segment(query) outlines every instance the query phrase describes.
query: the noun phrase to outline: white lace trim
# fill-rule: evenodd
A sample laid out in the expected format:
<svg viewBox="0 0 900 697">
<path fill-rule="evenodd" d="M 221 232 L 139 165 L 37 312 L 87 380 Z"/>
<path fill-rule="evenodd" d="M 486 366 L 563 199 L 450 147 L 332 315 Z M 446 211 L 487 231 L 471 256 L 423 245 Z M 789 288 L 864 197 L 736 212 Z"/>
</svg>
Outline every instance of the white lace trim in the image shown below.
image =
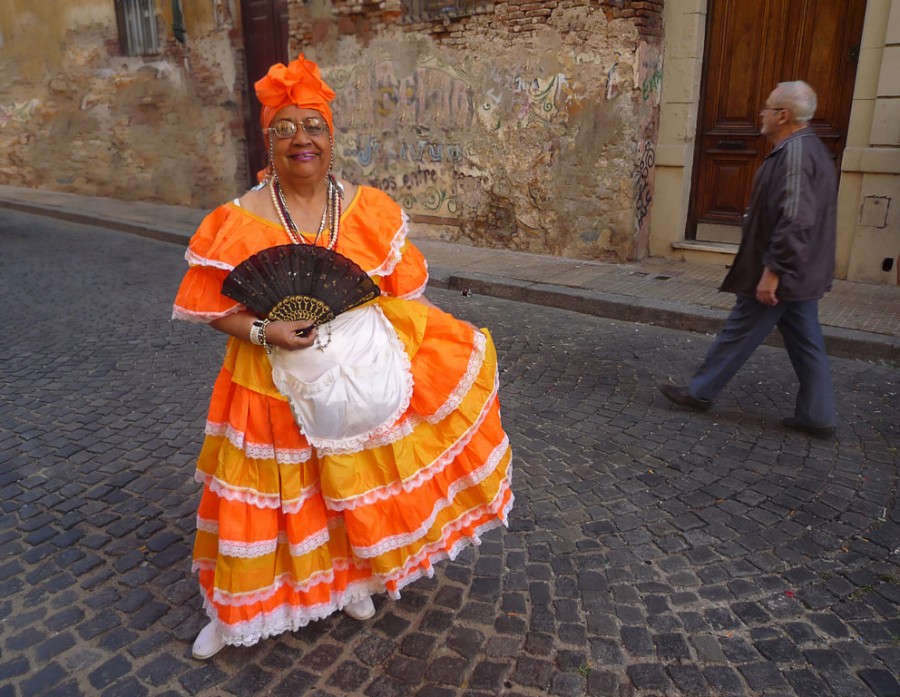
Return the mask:
<svg viewBox="0 0 900 697">
<path fill-rule="evenodd" d="M 343 593 L 332 592 L 330 602 L 308 607 L 294 606 L 286 603 L 267 613 L 261 613 L 249 620 L 231 625 L 219 622 L 216 604 L 238 604 L 219 602 L 226 596 L 216 589 L 213 602 L 202 592 L 204 608 L 211 620 L 216 621 L 218 630 L 227 644 L 250 646 L 263 639 L 288 631 L 295 631 L 314 621 L 322 619 L 349 604 L 386 590 L 385 580 L 393 580 L 397 588 L 387 593 L 395 600 L 399 599 L 401 590 L 424 575 L 430 577 L 434 574 L 433 564 L 448 558 L 452 560 L 469 544 L 479 546 L 483 535 L 494 528 L 507 524 L 508 515 L 515 497 L 510 494 L 509 501 L 497 517 L 478 526 L 473 533 L 458 540 L 449 550 L 441 549 L 444 538 L 428 546 L 389 579 L 377 576 L 350 584 Z M 210 564 L 210 560 L 201 560 L 194 563 L 194 569 L 214 569 L 214 563 Z M 333 581 L 334 575 L 333 571 L 320 574 L 314 582 Z M 246 595 L 244 605 L 254 602 L 255 593 Z M 471 520 L 483 514 L 484 507 L 477 513 L 472 513 Z M 461 525 L 447 530 L 447 535 L 460 529 Z M 311 585 L 312 581 L 298 585 L 294 588 Z M 500 493 L 507 491 L 507 486 Z M 267 597 L 274 594 L 274 589 Z"/>
<path fill-rule="evenodd" d="M 400 404 L 388 418 L 384 419 L 380 425 L 361 434 L 347 438 L 337 439 L 327 439 L 317 438 L 306 434 L 301 424 L 296 419 L 298 427 L 304 434 L 308 441 L 314 445 L 319 456 L 337 455 L 354 453 L 364 449 L 369 449 L 373 447 L 369 442 L 379 442 L 380 438 L 392 431 L 394 425 L 407 410 L 414 390 L 414 381 L 412 376 L 410 359 L 396 331 L 384 315 L 382 309 L 376 305 L 374 308 L 387 330 L 388 341 L 391 347 L 400 358 L 404 375 L 403 395 Z"/>
<path fill-rule="evenodd" d="M 209 486 L 210 490 L 217 495 L 230 501 L 238 501 L 261 508 L 276 509 L 281 507 L 280 493 L 270 494 L 262 493 L 248 487 L 236 487 L 225 482 L 212 475 L 196 470 L 195 475 L 195 481 Z"/>
<path fill-rule="evenodd" d="M 475 422 L 450 446 L 429 465 L 418 471 L 409 479 L 395 482 L 370 490 L 362 494 L 341 499 L 325 498 L 328 509 L 337 511 L 352 510 L 360 506 L 372 504 L 389 498 L 403 492 L 409 493 L 432 479 L 441 472 L 459 455 L 482 425 L 492 407 L 499 385 L 499 381 L 496 377 L 494 388 L 485 402 Z M 409 419 L 409 433 L 421 420 L 421 416 Z M 408 433 L 398 433 L 399 437 Z"/>
<path fill-rule="evenodd" d="M 260 557 L 275 552 L 279 544 L 287 543 L 287 539 L 284 533 L 279 533 L 278 537 L 271 539 L 258 541 L 250 543 L 246 542 L 219 539 L 218 546 L 218 551 L 220 555 L 249 559 Z"/>
<path fill-rule="evenodd" d="M 192 266 L 206 266 L 228 271 L 232 271 L 234 267 L 224 262 L 201 256 L 188 247 L 184 255 L 185 260 Z"/>
<path fill-rule="evenodd" d="M 383 590 L 378 582 L 369 580 L 352 583 L 343 593 L 332 593 L 330 601 L 315 606 L 301 607 L 284 604 L 267 613 L 261 613 L 250 620 L 230 625 L 219 621 L 216 607 L 204 596 L 204 607 L 208 615 L 216 624 L 219 632 L 226 644 L 233 645 L 251 646 L 261 640 L 288 631 L 296 631 L 310 623 L 324 618 L 345 606 L 363 599 Z"/>
<path fill-rule="evenodd" d="M 436 424 L 445 418 L 458 407 L 461 402 L 471 389 L 483 365 L 486 348 L 486 337 L 479 331 L 475 331 L 473 349 L 469 359 L 466 372 L 443 405 L 435 411 L 432 415 L 425 417 L 430 424 Z"/>
<path fill-rule="evenodd" d="M 288 544 L 291 556 L 296 557 L 303 556 L 328 543 L 329 533 L 327 526 L 298 543 L 289 543 L 286 533 L 282 530 L 275 539 L 257 541 L 252 543 L 219 539 L 218 551 L 220 555 L 250 559 L 265 556 L 276 551 L 279 545 Z"/>
<path fill-rule="evenodd" d="M 215 493 L 229 500 L 236 500 L 262 508 L 281 508 L 284 514 L 296 514 L 301 510 L 306 501 L 320 493 L 320 486 L 318 482 L 303 489 L 299 497 L 292 499 L 286 499 L 280 498 L 281 494 L 260 494 L 255 490 L 247 488 L 241 489 L 233 486 L 230 494 L 221 492 L 219 487 L 213 485 L 214 481 L 218 482 L 224 487 L 228 486 L 213 476 L 196 469 L 194 477 L 195 481 L 202 484 L 210 483 L 210 489 Z M 270 497 L 279 497 L 280 504 L 273 502 Z M 265 503 L 259 504 L 259 498 L 264 498 Z"/>
<path fill-rule="evenodd" d="M 401 249 L 406 240 L 408 229 L 408 217 L 405 211 L 401 211 L 401 225 L 394 235 L 391 241 L 387 256 L 383 262 L 377 267 L 367 272 L 369 276 L 387 276 L 391 274 L 402 257 Z"/>
<path fill-rule="evenodd" d="M 411 545 L 426 535 L 441 511 L 451 506 L 452 502 L 459 493 L 479 483 L 488 477 L 497 467 L 500 461 L 509 448 L 508 437 L 504 437 L 503 441 L 496 447 L 483 465 L 457 480 L 448 487 L 447 495 L 435 502 L 431 513 L 416 530 L 383 538 L 376 544 L 364 547 L 352 546 L 353 553 L 356 557 L 366 559 L 376 557 L 401 547 Z"/>
<path fill-rule="evenodd" d="M 215 590 L 212 603 L 202 592 L 204 607 L 210 619 L 217 623 L 218 630 L 227 644 L 250 646 L 263 639 L 288 631 L 296 631 L 312 621 L 322 619 L 349 604 L 386 590 L 385 582 L 393 582 L 396 588 L 388 592 L 393 599 L 399 599 L 401 590 L 424 575 L 433 576 L 433 564 L 447 558 L 452 560 L 469 544 L 480 545 L 482 536 L 489 531 L 507 523 L 509 512 L 515 500 L 511 492 L 508 501 L 496 518 L 486 521 L 475 529 L 472 534 L 462 537 L 448 550 L 442 548 L 447 537 L 487 512 L 497 513 L 504 495 L 509 489 L 509 477 L 494 500 L 445 528 L 442 539 L 426 546 L 400 569 L 387 576 L 374 576 L 369 579 L 351 584 L 343 593 L 332 593 L 330 602 L 308 607 L 298 607 L 286 603 L 267 613 L 261 613 L 249 620 L 231 625 L 219 622 L 216 603 L 246 605 L 273 595 L 275 590 L 246 594 L 240 598 Z M 194 562 L 192 570 L 215 570 L 215 560 L 202 559 Z M 328 581 L 333 583 L 334 570 L 316 575 L 316 582 Z M 333 568 L 348 568 L 349 561 L 336 559 Z M 292 584 L 295 588 L 308 587 L 314 582 L 310 580 L 303 584 Z M 282 582 L 291 582 L 284 578 Z M 229 603 L 220 600 L 234 601 Z"/>
<path fill-rule="evenodd" d="M 206 421 L 205 434 L 211 436 L 226 437 L 233 446 L 242 451 L 249 457 L 253 459 L 273 459 L 280 464 L 301 464 L 309 460 L 312 456 L 313 452 L 312 448 L 293 449 L 277 448 L 270 444 L 246 442 L 245 433 L 237 430 L 229 423 Z"/>
<path fill-rule="evenodd" d="M 508 515 L 514 503 L 515 498 L 510 489 L 508 478 L 493 501 L 471 512 L 444 528 L 441 539 L 427 545 L 397 570 L 384 575 L 385 582 L 394 581 L 397 585 L 397 591 L 388 593 L 393 599 L 400 599 L 399 590 L 423 575 L 423 569 L 419 568 L 412 572 L 415 567 L 425 566 L 424 573 L 430 578 L 433 574 L 433 564 L 447 558 L 452 560 L 468 545 L 480 546 L 482 535 L 499 526 L 508 524 Z M 472 534 L 463 536 L 448 550 L 443 549 L 444 543 L 449 536 L 471 524 L 470 523 L 487 513 L 498 516 L 486 521 L 475 529 Z M 500 505 L 506 491 L 510 491 L 509 499 L 502 509 Z"/>
<path fill-rule="evenodd" d="M 289 545 L 291 556 L 296 557 L 303 556 L 326 544 L 331 539 L 327 527 L 311 535 L 305 541 L 298 543 Z"/>
<path fill-rule="evenodd" d="M 321 490 L 318 481 L 301 490 L 300 495 L 294 499 L 283 499 L 280 494 L 265 494 L 249 487 L 239 487 L 233 486 L 215 476 L 199 470 L 194 470 L 194 481 L 204 484 L 209 484 L 210 491 L 230 501 L 239 501 L 258 508 L 281 508 L 283 513 L 299 513 L 304 504 L 310 499 L 319 494 Z"/>
<path fill-rule="evenodd" d="M 293 591 L 300 593 L 307 592 L 311 587 L 323 583 L 334 583 L 334 569 L 339 568 L 336 564 L 332 569 L 321 571 L 314 574 L 301 583 L 296 583 L 290 573 L 284 573 L 274 579 L 273 584 L 266 588 L 244 593 L 231 594 L 214 587 L 213 594 L 213 601 L 219 605 L 234 607 L 239 607 L 267 601 L 284 586 L 290 586 Z"/>
<path fill-rule="evenodd" d="M 217 520 L 202 518 L 198 513 L 196 520 L 196 527 L 197 531 L 218 535 L 219 529 L 219 525 Z"/>
<path fill-rule="evenodd" d="M 216 559 L 203 558 L 201 559 L 195 559 L 192 564 L 192 573 L 196 573 L 199 570 L 210 571 L 214 571 L 216 567 Z"/>
<path fill-rule="evenodd" d="M 408 417 L 396 423 L 389 429 L 379 436 L 371 439 L 366 444 L 366 449 L 373 449 L 390 444 L 408 436 L 412 433 L 417 425 L 423 421 L 421 417 L 415 414 L 410 414 Z"/>
<path fill-rule="evenodd" d="M 212 321 L 235 313 L 245 309 L 243 305 L 237 304 L 226 310 L 221 312 L 196 312 L 182 307 L 174 303 L 171 318 L 196 323 L 202 323 L 207 324 Z"/>
<path fill-rule="evenodd" d="M 243 593 L 230 593 L 217 588 L 213 588 L 213 599 L 216 604 L 238 607 L 259 602 L 265 602 L 272 598 L 283 586 L 289 586 L 294 592 L 301 593 L 307 592 L 311 587 L 324 583 L 334 583 L 334 570 L 346 570 L 352 567 L 363 570 L 369 569 L 369 564 L 361 560 L 351 560 L 344 558 L 332 558 L 332 568 L 317 572 L 300 582 L 296 581 L 291 573 L 285 572 L 275 578 L 270 586 Z"/>
<path fill-rule="evenodd" d="M 300 496 L 294 499 L 282 499 L 282 503 L 281 507 L 284 514 L 294 514 L 298 513 L 305 503 L 311 498 L 320 493 L 320 486 L 318 482 L 303 489 Z"/>
</svg>

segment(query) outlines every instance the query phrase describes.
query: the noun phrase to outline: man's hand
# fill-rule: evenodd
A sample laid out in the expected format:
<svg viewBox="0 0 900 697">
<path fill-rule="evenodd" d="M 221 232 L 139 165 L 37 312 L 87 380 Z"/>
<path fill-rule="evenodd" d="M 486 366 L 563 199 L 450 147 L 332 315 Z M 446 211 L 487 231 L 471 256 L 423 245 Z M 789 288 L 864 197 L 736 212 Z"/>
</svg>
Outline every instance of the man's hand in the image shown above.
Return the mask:
<svg viewBox="0 0 900 697">
<path fill-rule="evenodd" d="M 756 288 L 756 298 L 759 302 L 769 306 L 774 306 L 778 304 L 778 300 L 776 296 L 776 292 L 780 281 L 780 277 L 769 269 L 764 267 L 762 276 Z"/>
</svg>

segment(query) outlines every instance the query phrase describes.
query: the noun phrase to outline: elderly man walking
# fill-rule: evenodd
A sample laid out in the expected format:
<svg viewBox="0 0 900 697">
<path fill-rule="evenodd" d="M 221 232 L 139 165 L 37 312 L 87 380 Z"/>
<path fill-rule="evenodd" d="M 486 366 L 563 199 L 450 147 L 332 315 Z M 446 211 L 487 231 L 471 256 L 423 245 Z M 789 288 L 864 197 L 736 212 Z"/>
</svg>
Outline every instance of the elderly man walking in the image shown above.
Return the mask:
<svg viewBox="0 0 900 697">
<path fill-rule="evenodd" d="M 830 370 L 818 316 L 818 300 L 831 288 L 835 255 L 837 177 L 833 157 L 808 125 L 816 109 L 816 94 L 806 82 L 781 82 L 770 94 L 760 114 L 761 132 L 775 146 L 755 175 L 749 208 L 745 216 L 740 249 L 719 290 L 736 293 L 736 302 L 722 330 L 709 349 L 704 361 L 688 385 L 660 384 L 659 389 L 672 402 L 697 411 L 709 410 L 715 398 L 776 325 L 782 333 L 787 352 L 800 383 L 793 416 L 783 419 L 783 426 L 821 438 L 833 438 L 835 431 L 835 407 Z"/>
</svg>

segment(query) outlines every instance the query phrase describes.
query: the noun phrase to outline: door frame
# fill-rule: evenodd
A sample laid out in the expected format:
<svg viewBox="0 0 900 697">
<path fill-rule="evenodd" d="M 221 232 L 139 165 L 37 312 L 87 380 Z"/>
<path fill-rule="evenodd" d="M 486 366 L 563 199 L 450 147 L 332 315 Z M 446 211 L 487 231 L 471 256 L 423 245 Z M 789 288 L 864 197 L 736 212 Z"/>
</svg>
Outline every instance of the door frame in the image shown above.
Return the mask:
<svg viewBox="0 0 900 697">
<path fill-rule="evenodd" d="M 243 50 L 244 96 L 244 124 L 247 170 L 246 174 L 248 184 L 253 187 L 257 182 L 257 173 L 262 167 L 259 163 L 264 163 L 266 156 L 263 150 L 263 138 L 260 128 L 259 118 L 261 109 L 254 90 L 254 82 L 263 76 L 254 77 L 250 73 L 253 62 L 250 57 L 247 0 L 240 0 L 241 32 Z M 269 46 L 275 58 L 266 68 L 280 61 L 285 64 L 289 61 L 290 43 L 289 27 L 285 24 L 282 36 L 273 35 Z M 269 5 L 271 26 L 277 27 L 279 23 L 277 16 L 279 7 L 284 9 L 286 22 L 289 11 L 289 0 L 264 0 Z"/>
<path fill-rule="evenodd" d="M 862 17 L 856 16 L 859 21 L 860 36 L 855 46 L 846 33 L 842 36 L 842 45 L 835 50 L 855 52 L 855 56 L 848 53 L 848 59 L 852 61 L 852 69 L 841 73 L 840 81 L 835 85 L 834 98 L 839 101 L 836 122 L 840 128 L 834 146 L 837 151 L 835 155 L 836 163 L 839 169 L 844 150 L 847 144 L 853 97 L 852 87 L 859 69 L 859 51 L 865 19 L 867 0 L 859 0 L 861 7 L 854 8 L 849 16 L 852 21 L 856 13 L 861 11 Z M 699 98 L 697 104 L 697 116 L 694 134 L 694 144 L 692 158 L 694 165 L 699 164 L 702 156 L 703 140 L 704 114 L 710 81 L 709 62 L 713 25 L 711 8 L 713 4 L 725 0 L 708 0 L 706 6 Z M 701 223 L 698 209 L 701 168 L 695 165 L 692 169 L 691 184 L 686 222 L 683 235 L 685 240 L 697 240 L 698 229 L 701 224 L 716 227 L 713 223 Z M 763 156 L 771 150 L 770 144 L 762 141 L 761 145 Z M 727 224 L 736 228 L 735 239 L 740 239 L 740 229 L 738 225 Z M 834 140 L 833 134 L 823 135 L 826 140 Z M 850 90 L 845 82 L 845 76 L 849 76 Z M 797 54 L 801 61 L 809 56 Z M 818 128 L 812 121 L 811 126 L 818 132 Z M 760 100 L 765 98 L 760 94 Z M 772 84 L 770 90 L 776 85 Z"/>
<path fill-rule="evenodd" d="M 695 162 L 695 142 L 700 106 L 700 86 L 706 51 L 708 0 L 686 0 L 678 3 L 666 2 L 663 8 L 666 31 L 663 58 L 664 74 L 660 99 L 660 118 L 657 142 L 649 251 L 652 257 L 712 264 L 723 268 L 731 263 L 737 245 L 717 245 L 686 239 L 688 209 L 690 204 Z M 836 277 L 856 279 L 859 234 L 858 213 L 862 200 L 861 187 L 869 171 L 882 172 L 885 166 L 869 145 L 870 133 L 876 126 L 873 120 L 873 109 L 878 98 L 879 71 L 890 7 L 876 2 L 868 2 L 864 18 L 861 56 L 858 64 L 840 181 L 838 209 L 839 225 Z M 863 234 L 861 241 L 870 239 Z"/>
</svg>

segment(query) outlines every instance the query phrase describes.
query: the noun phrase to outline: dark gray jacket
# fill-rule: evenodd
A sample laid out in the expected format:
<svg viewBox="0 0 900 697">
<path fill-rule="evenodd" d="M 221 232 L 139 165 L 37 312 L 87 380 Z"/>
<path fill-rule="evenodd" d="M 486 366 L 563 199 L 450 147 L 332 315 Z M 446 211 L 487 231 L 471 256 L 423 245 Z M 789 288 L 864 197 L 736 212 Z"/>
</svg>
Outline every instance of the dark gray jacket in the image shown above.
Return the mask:
<svg viewBox="0 0 900 697">
<path fill-rule="evenodd" d="M 722 283 L 721 290 L 754 297 L 764 266 L 779 275 L 780 280 L 776 295 L 780 301 L 788 302 L 821 298 L 831 287 L 835 263 L 837 173 L 832 155 L 811 129 L 807 127 L 789 136 L 775 147 L 755 174 L 749 207 L 743 223 L 741 244 L 733 265 Z"/>
</svg>

